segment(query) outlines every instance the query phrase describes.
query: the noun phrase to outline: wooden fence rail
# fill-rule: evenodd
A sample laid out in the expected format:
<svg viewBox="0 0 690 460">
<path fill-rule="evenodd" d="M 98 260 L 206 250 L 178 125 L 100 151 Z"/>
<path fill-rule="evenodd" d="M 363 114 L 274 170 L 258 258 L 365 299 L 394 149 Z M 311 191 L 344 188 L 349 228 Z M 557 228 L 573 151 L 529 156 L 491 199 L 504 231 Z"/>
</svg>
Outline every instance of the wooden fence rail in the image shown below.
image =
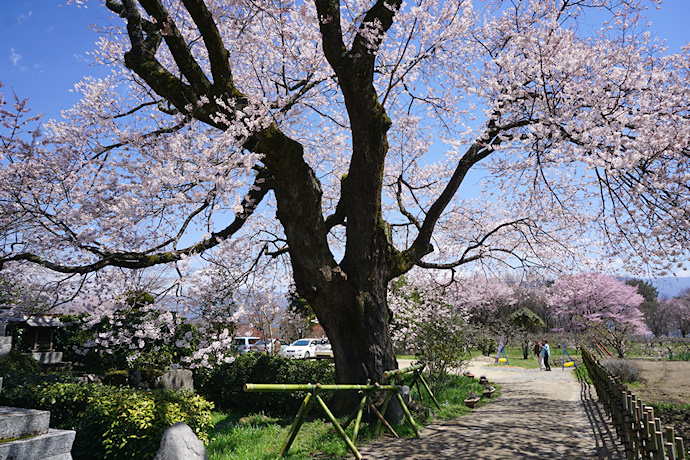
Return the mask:
<svg viewBox="0 0 690 460">
<path fill-rule="evenodd" d="M 645 405 L 623 384 L 616 378 L 610 375 L 606 369 L 589 350 L 582 348 L 582 357 L 590 378 L 594 384 L 599 400 L 603 405 L 607 416 L 612 420 L 618 436 L 624 446 L 628 460 L 649 459 L 655 460 L 676 459 L 687 459 L 682 438 L 675 436 L 673 427 L 667 427 L 662 431 L 660 419 L 655 417 L 653 407 Z"/>
</svg>

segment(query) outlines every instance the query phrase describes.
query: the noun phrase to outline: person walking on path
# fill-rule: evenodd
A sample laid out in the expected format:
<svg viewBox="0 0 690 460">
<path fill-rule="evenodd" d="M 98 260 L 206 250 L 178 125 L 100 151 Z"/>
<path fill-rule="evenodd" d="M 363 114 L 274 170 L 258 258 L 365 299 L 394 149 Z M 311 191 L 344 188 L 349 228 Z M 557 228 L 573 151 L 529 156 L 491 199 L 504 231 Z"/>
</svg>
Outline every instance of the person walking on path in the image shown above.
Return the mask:
<svg viewBox="0 0 690 460">
<path fill-rule="evenodd" d="M 576 379 L 572 366 L 561 372 L 544 374 L 536 369 L 514 368 L 494 365 L 494 358 L 481 356 L 473 359 L 467 369 L 473 374 L 486 376 L 489 381 L 500 388 L 501 396 L 491 398 L 492 402 L 473 409 L 468 414 L 452 420 L 438 420 L 424 427 L 419 438 L 395 438 L 384 436 L 358 447 L 361 454 L 367 460 L 556 460 L 626 460 L 624 445 L 617 438 L 615 429 L 598 403 L 593 387 Z M 354 456 L 349 456 L 347 460 L 354 460 Z"/>
<path fill-rule="evenodd" d="M 542 353 L 542 348 L 540 343 L 537 339 L 537 341 L 535 341 L 534 349 L 534 353 L 537 358 L 540 368 L 540 370 L 545 370 L 544 361 Z"/>
<path fill-rule="evenodd" d="M 546 339 L 544 339 L 543 342 L 542 349 L 542 353 L 541 353 L 543 357 L 545 369 L 547 371 L 551 371 L 550 365 L 549 362 L 550 352 L 550 348 L 548 343 Z"/>
</svg>

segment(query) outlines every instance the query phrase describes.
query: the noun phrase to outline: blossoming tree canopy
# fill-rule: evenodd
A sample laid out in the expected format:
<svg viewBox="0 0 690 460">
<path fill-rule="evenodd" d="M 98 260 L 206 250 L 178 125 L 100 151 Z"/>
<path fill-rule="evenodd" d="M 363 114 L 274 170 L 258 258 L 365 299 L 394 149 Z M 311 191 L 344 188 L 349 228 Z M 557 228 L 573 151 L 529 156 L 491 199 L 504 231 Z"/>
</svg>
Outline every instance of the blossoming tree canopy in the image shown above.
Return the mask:
<svg viewBox="0 0 690 460">
<path fill-rule="evenodd" d="M 365 0 L 299 2 L 195 0 L 106 0 L 106 7 L 115 15 L 99 41 L 96 62 L 113 67 L 109 78 L 87 78 L 75 88 L 84 96 L 63 120 L 45 122 L 43 133 L 24 128 L 23 107 L 2 108 L 1 267 L 31 261 L 63 274 L 84 274 L 108 267 L 139 268 L 182 261 L 199 254 L 223 261 L 239 274 L 255 273 L 253 280 L 285 261 L 298 293 L 309 302 L 332 342 L 338 382 L 381 381 L 382 372 L 396 365 L 390 338 L 386 293 L 389 281 L 415 267 L 450 270 L 468 264 L 572 266 L 580 254 L 614 256 L 623 266 L 670 270 L 687 258 L 688 220 L 688 54 L 670 55 L 638 24 L 645 2 L 619 0 L 511 2 Z M 467 187 L 481 175 L 482 193 Z M 600 17 L 607 21 L 598 29 L 588 27 Z"/>
<path fill-rule="evenodd" d="M 553 313 L 564 319 L 564 327 L 569 330 L 587 330 L 605 334 L 606 338 L 616 349 L 622 358 L 625 353 L 625 339 L 628 334 L 642 334 L 647 332 L 644 316 L 638 308 L 644 300 L 635 286 L 630 286 L 609 275 L 597 273 L 581 273 L 560 277 L 549 289 L 547 300 L 549 306 L 554 309 Z"/>
</svg>

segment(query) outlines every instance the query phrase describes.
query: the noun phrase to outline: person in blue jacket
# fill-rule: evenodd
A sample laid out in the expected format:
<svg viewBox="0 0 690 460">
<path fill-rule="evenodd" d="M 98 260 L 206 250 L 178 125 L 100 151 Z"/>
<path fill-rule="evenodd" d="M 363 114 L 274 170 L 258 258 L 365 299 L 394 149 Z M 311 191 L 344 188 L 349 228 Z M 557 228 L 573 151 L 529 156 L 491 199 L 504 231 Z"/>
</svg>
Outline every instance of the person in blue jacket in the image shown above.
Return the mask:
<svg viewBox="0 0 690 460">
<path fill-rule="evenodd" d="M 550 352 L 550 348 L 548 343 L 546 339 L 543 340 L 542 350 L 542 354 L 544 361 L 544 365 L 546 369 L 546 371 L 551 371 L 550 365 L 549 362 Z"/>
</svg>

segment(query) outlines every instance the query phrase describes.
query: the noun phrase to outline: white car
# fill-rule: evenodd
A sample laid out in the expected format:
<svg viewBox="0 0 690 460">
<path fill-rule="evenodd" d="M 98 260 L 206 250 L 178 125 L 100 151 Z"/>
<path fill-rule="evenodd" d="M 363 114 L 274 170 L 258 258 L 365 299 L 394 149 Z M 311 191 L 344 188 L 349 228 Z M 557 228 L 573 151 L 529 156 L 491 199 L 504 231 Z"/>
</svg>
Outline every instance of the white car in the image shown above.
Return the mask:
<svg viewBox="0 0 690 460">
<path fill-rule="evenodd" d="M 316 350 L 315 355 L 318 359 L 332 359 L 333 357 L 332 347 L 328 339 L 322 339 L 320 343 L 316 346 Z"/>
<path fill-rule="evenodd" d="M 316 356 L 316 347 L 321 343 L 322 339 L 310 338 L 304 338 L 296 341 L 290 345 L 280 350 L 280 355 L 290 358 L 308 358 Z"/>
</svg>

